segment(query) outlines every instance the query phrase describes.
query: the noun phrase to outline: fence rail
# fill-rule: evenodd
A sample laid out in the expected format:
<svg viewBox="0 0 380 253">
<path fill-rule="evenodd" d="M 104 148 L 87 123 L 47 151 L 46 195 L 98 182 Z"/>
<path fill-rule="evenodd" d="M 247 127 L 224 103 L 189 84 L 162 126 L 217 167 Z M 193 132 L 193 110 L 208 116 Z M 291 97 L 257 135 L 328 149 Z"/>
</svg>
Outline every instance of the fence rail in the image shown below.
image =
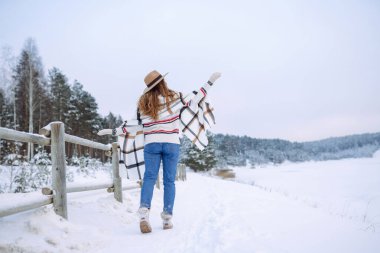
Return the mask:
<svg viewBox="0 0 380 253">
<path fill-rule="evenodd" d="M 21 204 L 17 206 L 9 208 L 3 209 L 0 208 L 0 217 L 8 216 L 14 214 L 25 211 L 48 205 L 53 203 L 53 197 L 51 196 L 41 196 L 41 199 L 32 201 L 33 202 L 26 202 L 25 204 Z"/>
<path fill-rule="evenodd" d="M 16 141 L 33 143 L 45 146 L 49 146 L 50 144 L 50 139 L 40 135 L 30 133 L 22 132 L 11 129 L 0 127 L 0 139 L 4 139 Z"/>
<path fill-rule="evenodd" d="M 91 185 L 79 186 L 67 187 L 67 193 L 78 192 L 89 191 L 101 189 L 107 189 L 114 186 L 113 185 L 112 183 L 111 183 L 107 183 L 109 184 L 97 184 Z"/>
<path fill-rule="evenodd" d="M 110 151 L 111 149 L 111 145 L 107 145 L 89 140 L 79 137 L 71 135 L 64 133 L 64 141 L 70 143 L 76 144 L 92 148 L 99 149 L 105 151 Z M 39 134 L 44 136 L 47 137 L 51 137 L 51 126 L 56 122 L 52 122 L 46 126 L 41 129 L 40 128 Z"/>
<path fill-rule="evenodd" d="M 67 193 L 103 189 L 107 189 L 108 192 L 113 192 L 116 200 L 122 203 L 122 190 L 140 188 L 140 184 L 136 183 L 136 186 L 131 186 L 123 187 L 119 171 L 119 166 L 118 143 L 112 143 L 112 145 L 107 145 L 64 133 L 64 124 L 61 122 L 52 122 L 39 131 L 40 135 L 36 134 L 28 133 L 0 127 L 0 139 L 4 139 L 23 142 L 33 143 L 45 146 L 51 146 L 52 170 L 52 189 L 48 188 L 42 189 L 42 193 L 49 196 L 42 196 L 41 200 L 30 203 L 22 204 L 16 207 L 5 209 L 0 209 L 0 217 L 6 216 L 50 204 L 53 204 L 55 212 L 59 215 L 67 219 L 68 218 L 67 209 Z M 73 187 L 66 187 L 66 181 L 65 142 L 77 144 L 105 151 L 112 151 L 112 163 L 113 179 L 111 183 Z"/>
</svg>

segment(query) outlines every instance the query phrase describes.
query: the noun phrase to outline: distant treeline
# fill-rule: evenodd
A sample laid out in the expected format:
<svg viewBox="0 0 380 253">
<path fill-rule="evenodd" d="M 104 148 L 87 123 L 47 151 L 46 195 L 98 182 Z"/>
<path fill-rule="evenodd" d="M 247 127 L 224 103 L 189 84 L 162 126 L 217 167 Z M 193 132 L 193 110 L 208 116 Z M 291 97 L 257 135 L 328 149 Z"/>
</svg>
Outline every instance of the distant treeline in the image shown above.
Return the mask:
<svg viewBox="0 0 380 253">
<path fill-rule="evenodd" d="M 230 165 L 235 166 L 245 166 L 248 162 L 252 165 L 271 163 L 279 164 L 285 161 L 299 162 L 313 160 L 318 161 L 325 160 L 349 158 L 371 157 L 376 150 L 380 149 L 380 133 L 368 133 L 366 134 L 353 135 L 342 137 L 335 137 L 317 141 L 305 142 L 294 142 L 278 139 L 259 139 L 246 136 L 239 136 L 219 134 L 213 135 L 213 139 L 216 159 L 219 167 Z"/>
</svg>

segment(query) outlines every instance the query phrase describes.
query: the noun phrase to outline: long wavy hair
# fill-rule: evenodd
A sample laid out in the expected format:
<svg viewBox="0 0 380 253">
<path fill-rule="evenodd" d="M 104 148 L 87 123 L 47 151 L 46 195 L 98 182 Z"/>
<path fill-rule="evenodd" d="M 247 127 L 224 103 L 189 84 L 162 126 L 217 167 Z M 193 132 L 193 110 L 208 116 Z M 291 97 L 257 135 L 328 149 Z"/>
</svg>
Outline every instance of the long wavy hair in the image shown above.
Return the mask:
<svg viewBox="0 0 380 253">
<path fill-rule="evenodd" d="M 138 107 L 141 114 L 146 115 L 150 117 L 155 120 L 158 120 L 158 113 L 165 105 L 171 115 L 172 111 L 170 109 L 171 104 L 176 98 L 176 93 L 168 88 L 166 83 L 163 78 L 156 86 L 146 93 L 141 96 L 138 102 Z M 161 105 L 159 97 L 161 94 L 165 99 L 165 103 Z"/>
</svg>

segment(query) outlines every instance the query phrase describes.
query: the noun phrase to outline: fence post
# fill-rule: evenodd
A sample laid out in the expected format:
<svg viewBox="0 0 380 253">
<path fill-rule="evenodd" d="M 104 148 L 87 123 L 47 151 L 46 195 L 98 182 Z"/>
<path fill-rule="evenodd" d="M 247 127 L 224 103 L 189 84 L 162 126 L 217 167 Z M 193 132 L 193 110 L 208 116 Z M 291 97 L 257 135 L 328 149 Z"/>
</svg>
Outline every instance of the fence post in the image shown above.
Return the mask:
<svg viewBox="0 0 380 253">
<path fill-rule="evenodd" d="M 176 180 L 178 180 L 185 181 L 186 179 L 186 165 L 182 163 L 178 163 L 177 168 Z"/>
<path fill-rule="evenodd" d="M 52 168 L 52 184 L 54 192 L 53 199 L 53 204 L 55 212 L 59 215 L 66 219 L 68 218 L 67 211 L 67 202 L 66 179 L 66 166 L 65 159 L 64 124 L 61 122 L 52 122 L 51 125 L 51 146 Z"/>
<path fill-rule="evenodd" d="M 186 179 L 186 165 L 184 164 L 182 164 L 181 169 L 182 177 L 182 181 L 185 181 Z"/>
<path fill-rule="evenodd" d="M 176 181 L 182 180 L 181 179 L 181 163 L 179 163 L 177 164 L 176 173 Z"/>
<path fill-rule="evenodd" d="M 158 172 L 156 183 L 156 188 L 159 189 L 160 189 L 160 176 Z"/>
<path fill-rule="evenodd" d="M 112 160 L 113 176 L 114 192 L 114 196 L 116 200 L 122 203 L 123 202 L 122 191 L 122 183 L 121 178 L 119 172 L 119 161 L 118 148 L 118 144 L 119 143 L 115 142 L 113 143 L 112 144 Z"/>
<path fill-rule="evenodd" d="M 179 179 L 182 181 L 184 181 L 183 168 L 183 164 L 180 164 L 179 167 Z"/>
</svg>

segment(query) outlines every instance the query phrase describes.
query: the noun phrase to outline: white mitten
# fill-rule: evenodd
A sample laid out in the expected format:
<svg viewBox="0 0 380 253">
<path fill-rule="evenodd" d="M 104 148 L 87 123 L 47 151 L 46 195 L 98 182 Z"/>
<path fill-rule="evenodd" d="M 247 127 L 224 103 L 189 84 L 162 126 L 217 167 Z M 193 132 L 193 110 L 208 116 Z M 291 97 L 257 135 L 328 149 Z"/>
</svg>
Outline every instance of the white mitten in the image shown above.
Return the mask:
<svg viewBox="0 0 380 253">
<path fill-rule="evenodd" d="M 97 134 L 100 136 L 105 135 L 112 135 L 112 129 L 104 129 L 100 130 Z"/>
<path fill-rule="evenodd" d="M 212 74 L 209 79 L 210 82 L 213 83 L 219 78 L 221 77 L 221 73 L 220 72 L 216 72 Z"/>
</svg>

